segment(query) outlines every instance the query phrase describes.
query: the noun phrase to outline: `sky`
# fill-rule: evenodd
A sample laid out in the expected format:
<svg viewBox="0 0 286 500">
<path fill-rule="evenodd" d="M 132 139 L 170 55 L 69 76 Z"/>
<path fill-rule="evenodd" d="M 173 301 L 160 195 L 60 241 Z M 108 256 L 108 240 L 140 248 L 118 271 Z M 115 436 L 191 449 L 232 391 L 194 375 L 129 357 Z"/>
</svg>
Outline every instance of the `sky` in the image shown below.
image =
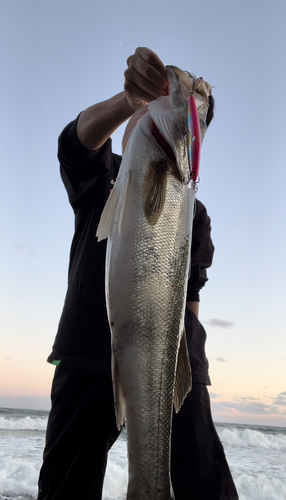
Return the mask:
<svg viewBox="0 0 286 500">
<path fill-rule="evenodd" d="M 215 421 L 251 424 L 286 426 L 285 215 L 286 206 L 285 185 L 285 126 L 286 106 L 285 94 L 286 0 L 225 0 L 192 2 L 184 0 L 143 0 L 106 0 L 102 2 L 91 0 L 2 0 L 0 4 L 0 42 L 1 64 L 0 97 L 0 164 L 1 172 L 0 195 L 0 406 L 48 409 L 53 367 L 46 362 L 54 340 L 66 290 L 69 250 L 73 232 L 73 214 L 60 178 L 57 156 L 57 139 L 62 129 L 84 109 L 123 90 L 126 60 L 139 46 L 146 46 L 156 52 L 165 64 L 172 64 L 201 76 L 212 85 L 216 104 L 215 117 L 203 144 L 198 197 L 206 206 L 212 221 L 212 237 L 216 249 L 212 268 L 208 272 L 209 281 L 201 292 L 200 319 L 208 334 L 206 349 L 210 364 L 212 412 Z M 113 135 L 113 151 L 120 154 L 123 126 Z"/>
</svg>

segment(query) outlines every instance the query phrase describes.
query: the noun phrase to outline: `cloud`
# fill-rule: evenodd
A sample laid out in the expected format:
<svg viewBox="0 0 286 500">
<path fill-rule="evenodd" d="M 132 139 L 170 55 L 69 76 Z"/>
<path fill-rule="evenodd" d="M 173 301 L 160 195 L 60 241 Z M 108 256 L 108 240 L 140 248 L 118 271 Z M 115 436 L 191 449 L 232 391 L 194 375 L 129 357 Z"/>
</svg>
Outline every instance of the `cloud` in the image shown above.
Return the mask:
<svg viewBox="0 0 286 500">
<path fill-rule="evenodd" d="M 222 363 L 227 362 L 228 362 L 230 361 L 221 357 L 217 357 L 216 360 L 217 361 Z"/>
<path fill-rule="evenodd" d="M 235 326 L 235 323 L 230 321 L 220 319 L 212 318 L 205 322 L 207 324 L 211 326 L 226 329 L 233 328 L 231 327 Z"/>
<path fill-rule="evenodd" d="M 20 243 L 15 245 L 15 251 L 19 254 L 25 255 L 29 257 L 35 257 L 35 252 L 31 250 L 28 250 L 24 243 Z"/>
<path fill-rule="evenodd" d="M 243 403 L 237 403 L 236 407 L 238 410 L 241 406 L 243 409 L 243 413 L 258 415 L 262 415 L 275 414 L 280 413 L 277 408 L 257 400 L 258 401 L 251 401 Z"/>
<path fill-rule="evenodd" d="M 221 398 L 223 395 L 222 394 L 210 393 L 209 394 L 211 398 L 212 399 Z"/>
<path fill-rule="evenodd" d="M 246 403 L 250 401 L 257 401 L 257 398 L 256 398 L 249 396 L 243 396 L 245 397 L 239 396 L 235 396 L 234 399 L 238 401 L 242 401 Z"/>
<path fill-rule="evenodd" d="M 0 394 L 0 407 L 7 408 L 29 409 L 42 410 L 50 410 L 50 399 L 47 397 L 37 397 L 21 396 L 17 397 L 1 396 Z"/>
<path fill-rule="evenodd" d="M 286 391 L 282 391 L 273 401 L 273 405 L 274 404 L 281 406 L 286 406 Z"/>
<path fill-rule="evenodd" d="M 224 413 L 245 415 L 262 416 L 272 416 L 286 417 L 286 410 L 282 407 L 286 406 L 286 391 L 281 393 L 275 398 L 270 397 L 263 401 L 258 398 L 256 398 L 249 396 L 242 397 L 236 396 L 227 401 L 225 397 L 218 394 L 210 394 L 212 401 L 212 406 L 215 412 L 220 413 L 224 412 Z M 219 400 L 220 398 L 224 399 Z"/>
<path fill-rule="evenodd" d="M 254 401 L 245 401 L 245 397 L 240 401 L 214 401 L 212 404 L 216 412 L 229 412 L 233 413 L 234 411 L 242 414 L 261 415 L 265 416 L 266 415 L 281 414 L 278 408 L 258 400 Z"/>
</svg>

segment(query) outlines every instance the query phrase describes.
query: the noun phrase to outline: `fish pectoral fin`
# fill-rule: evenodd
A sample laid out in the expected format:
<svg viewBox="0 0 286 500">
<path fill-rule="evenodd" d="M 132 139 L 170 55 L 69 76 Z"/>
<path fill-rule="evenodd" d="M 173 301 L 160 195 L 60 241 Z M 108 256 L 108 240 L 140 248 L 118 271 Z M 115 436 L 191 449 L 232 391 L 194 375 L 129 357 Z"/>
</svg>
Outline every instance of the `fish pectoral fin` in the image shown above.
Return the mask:
<svg viewBox="0 0 286 500">
<path fill-rule="evenodd" d="M 121 379 L 118 365 L 115 354 L 112 351 L 112 374 L 113 386 L 114 402 L 117 427 L 120 431 L 125 422 L 125 412 L 126 402 L 121 382 Z"/>
<path fill-rule="evenodd" d="M 120 234 L 122 224 L 123 216 L 125 208 L 129 185 L 131 173 L 128 170 L 123 176 L 120 183 L 117 181 L 112 191 L 109 196 L 101 215 L 100 221 L 98 225 L 96 235 L 99 241 L 103 240 L 109 236 L 116 217 L 117 211 L 119 211 L 118 222 L 118 231 Z"/>
<path fill-rule="evenodd" d="M 177 414 L 179 411 L 187 395 L 191 391 L 192 385 L 192 378 L 190 362 L 187 347 L 186 333 L 185 328 L 182 337 L 180 343 L 177 362 L 176 375 L 174 390 L 174 407 Z"/>
<path fill-rule="evenodd" d="M 108 198 L 103 210 L 101 214 L 100 220 L 97 228 L 96 235 L 99 241 L 103 240 L 109 236 L 112 224 L 115 217 L 117 204 L 117 198 L 118 198 L 117 194 L 116 185 L 115 185 Z"/>
<path fill-rule="evenodd" d="M 150 225 L 155 225 L 157 222 L 162 212 L 165 203 L 167 183 L 167 177 L 169 168 L 168 163 L 166 159 L 161 159 L 163 160 L 153 161 L 150 165 L 146 175 L 144 184 L 143 203 L 144 212 L 148 221 Z"/>
</svg>

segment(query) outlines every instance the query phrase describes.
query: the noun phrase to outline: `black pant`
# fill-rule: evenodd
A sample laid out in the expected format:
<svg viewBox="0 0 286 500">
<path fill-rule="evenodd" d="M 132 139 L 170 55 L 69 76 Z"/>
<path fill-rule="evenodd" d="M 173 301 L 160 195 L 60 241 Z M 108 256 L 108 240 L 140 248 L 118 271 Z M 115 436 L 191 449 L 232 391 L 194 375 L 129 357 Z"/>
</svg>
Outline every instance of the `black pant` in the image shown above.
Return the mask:
<svg viewBox="0 0 286 500">
<path fill-rule="evenodd" d="M 52 389 L 52 407 L 49 418 L 46 437 L 46 446 L 44 452 L 44 461 L 40 472 L 38 500 L 101 500 L 108 452 L 119 435 L 115 420 L 111 379 L 109 375 L 93 371 L 61 367 L 56 368 Z M 171 465 L 171 475 L 176 500 L 237 500 L 238 496 L 226 461 L 222 446 L 218 437 L 211 418 L 209 397 L 206 387 L 200 384 L 195 384 L 179 413 L 174 415 L 172 436 Z"/>
<path fill-rule="evenodd" d="M 176 500 L 238 500 L 238 495 L 226 460 L 223 448 L 212 419 L 209 394 L 205 385 L 195 383 L 177 415 L 174 411 L 173 418 L 171 448 L 171 477 Z"/>
</svg>

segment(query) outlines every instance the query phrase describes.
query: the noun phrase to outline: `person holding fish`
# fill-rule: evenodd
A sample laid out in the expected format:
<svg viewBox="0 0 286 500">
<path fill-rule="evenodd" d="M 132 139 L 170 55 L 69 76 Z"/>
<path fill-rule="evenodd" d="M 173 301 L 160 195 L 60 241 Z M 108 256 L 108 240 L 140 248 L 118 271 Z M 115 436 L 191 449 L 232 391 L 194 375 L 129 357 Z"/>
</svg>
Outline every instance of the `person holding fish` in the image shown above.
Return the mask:
<svg viewBox="0 0 286 500">
<path fill-rule="evenodd" d="M 129 474 L 127 500 L 147 500 L 237 500 L 238 496 L 221 444 L 213 423 L 207 386 L 210 382 L 204 346 L 207 334 L 198 319 L 200 291 L 207 281 L 206 269 L 211 266 L 214 249 L 210 235 L 210 220 L 204 205 L 194 197 L 195 177 L 189 166 L 186 144 L 185 122 L 181 118 L 191 94 L 197 108 L 202 138 L 213 117 L 214 102 L 209 85 L 201 79 L 197 80 L 172 66 L 166 67 L 154 52 L 146 48 L 139 48 L 127 60 L 124 91 L 85 110 L 64 129 L 59 139 L 59 156 L 62 179 L 75 215 L 75 232 L 71 248 L 67 294 L 56 338 L 48 361 L 56 366 L 51 393 L 52 406 L 48 422 L 43 464 L 40 472 L 38 500 L 101 499 L 108 452 L 119 435 L 122 424 L 127 418 Z M 123 158 L 112 152 L 110 135 L 129 118 L 122 142 Z M 178 219 L 173 218 L 178 207 Z"/>
</svg>

